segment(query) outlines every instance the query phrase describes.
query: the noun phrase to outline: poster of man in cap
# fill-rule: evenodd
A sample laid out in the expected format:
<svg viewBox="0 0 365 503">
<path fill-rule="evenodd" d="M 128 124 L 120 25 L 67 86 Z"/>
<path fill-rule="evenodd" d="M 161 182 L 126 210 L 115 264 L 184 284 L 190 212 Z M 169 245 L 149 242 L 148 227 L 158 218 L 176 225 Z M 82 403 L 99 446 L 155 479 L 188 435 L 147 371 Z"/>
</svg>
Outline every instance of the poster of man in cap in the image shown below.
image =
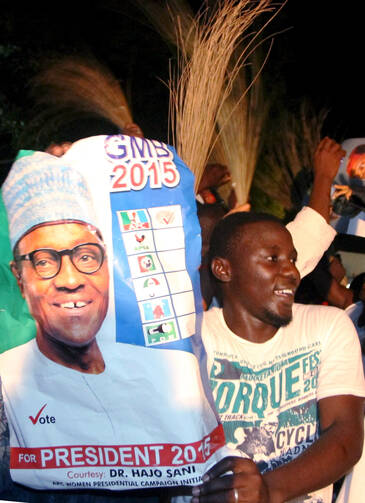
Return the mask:
<svg viewBox="0 0 365 503">
<path fill-rule="evenodd" d="M 101 136 L 79 140 L 61 159 L 43 152 L 24 152 L 17 157 L 3 186 L 3 198 L 7 213 L 13 258 L 11 268 L 36 324 L 35 339 L 9 349 L 0 355 L 0 369 L 5 408 L 9 423 L 11 452 L 10 467 L 13 480 L 36 489 L 74 488 L 74 482 L 83 476 L 80 488 L 113 489 L 117 490 L 176 485 L 196 485 L 207 468 L 226 454 L 222 429 L 214 411 L 204 369 L 199 362 L 205 356 L 200 337 L 201 302 L 199 289 L 200 231 L 196 214 L 192 175 L 171 147 L 159 142 L 120 135 L 111 137 Z"/>
<path fill-rule="evenodd" d="M 338 232 L 350 234 L 365 237 L 365 138 L 354 138 L 345 140 L 342 144 L 342 148 L 346 151 L 346 156 L 342 159 L 339 170 L 333 189 L 333 217 L 332 224 Z"/>
</svg>

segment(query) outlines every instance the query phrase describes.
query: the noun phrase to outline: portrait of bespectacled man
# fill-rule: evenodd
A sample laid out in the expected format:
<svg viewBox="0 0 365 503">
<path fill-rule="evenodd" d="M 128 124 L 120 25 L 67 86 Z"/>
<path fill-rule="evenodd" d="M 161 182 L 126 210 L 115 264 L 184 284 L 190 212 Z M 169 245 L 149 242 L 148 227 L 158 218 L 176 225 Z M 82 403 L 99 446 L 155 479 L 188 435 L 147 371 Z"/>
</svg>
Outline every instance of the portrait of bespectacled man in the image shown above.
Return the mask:
<svg viewBox="0 0 365 503">
<path fill-rule="evenodd" d="M 59 221 L 39 225 L 23 236 L 16 245 L 11 266 L 21 291 L 28 304 L 30 312 L 36 321 L 37 329 L 36 339 L 41 352 L 50 359 L 62 365 L 68 366 L 82 372 L 99 373 L 104 370 L 104 361 L 95 338 L 106 315 L 108 306 L 109 277 L 105 247 L 100 232 L 92 226 L 80 221 Z"/>
</svg>

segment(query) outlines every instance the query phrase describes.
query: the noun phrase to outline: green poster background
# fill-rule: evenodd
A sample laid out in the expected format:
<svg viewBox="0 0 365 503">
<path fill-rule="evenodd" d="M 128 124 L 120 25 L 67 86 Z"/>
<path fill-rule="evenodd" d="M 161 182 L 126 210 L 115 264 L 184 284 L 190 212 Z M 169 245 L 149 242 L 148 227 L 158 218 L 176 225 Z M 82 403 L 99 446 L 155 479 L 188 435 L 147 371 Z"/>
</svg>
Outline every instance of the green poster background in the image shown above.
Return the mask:
<svg viewBox="0 0 365 503">
<path fill-rule="evenodd" d="M 9 264 L 12 259 L 12 253 L 9 238 L 7 216 L 1 193 L 0 194 L 0 353 L 26 342 L 36 336 L 36 328 L 35 323 L 29 312 L 26 302 L 22 297 L 16 281 L 10 269 Z"/>
</svg>

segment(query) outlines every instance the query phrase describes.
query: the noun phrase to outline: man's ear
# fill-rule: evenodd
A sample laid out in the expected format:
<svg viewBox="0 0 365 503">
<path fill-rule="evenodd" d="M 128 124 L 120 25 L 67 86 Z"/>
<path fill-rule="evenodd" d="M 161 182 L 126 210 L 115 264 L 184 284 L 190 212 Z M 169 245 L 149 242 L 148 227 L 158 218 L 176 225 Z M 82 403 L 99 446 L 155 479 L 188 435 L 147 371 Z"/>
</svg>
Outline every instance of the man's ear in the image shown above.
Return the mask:
<svg viewBox="0 0 365 503">
<path fill-rule="evenodd" d="M 219 257 L 214 257 L 211 263 L 211 269 L 214 276 L 220 281 L 225 282 L 229 282 L 231 279 L 231 268 L 230 263 L 227 259 Z"/>
<path fill-rule="evenodd" d="M 22 280 L 22 277 L 21 272 L 18 268 L 15 261 L 11 261 L 10 263 L 10 267 L 13 274 L 16 279 L 18 285 L 21 293 L 24 298 L 23 278 Z"/>
</svg>

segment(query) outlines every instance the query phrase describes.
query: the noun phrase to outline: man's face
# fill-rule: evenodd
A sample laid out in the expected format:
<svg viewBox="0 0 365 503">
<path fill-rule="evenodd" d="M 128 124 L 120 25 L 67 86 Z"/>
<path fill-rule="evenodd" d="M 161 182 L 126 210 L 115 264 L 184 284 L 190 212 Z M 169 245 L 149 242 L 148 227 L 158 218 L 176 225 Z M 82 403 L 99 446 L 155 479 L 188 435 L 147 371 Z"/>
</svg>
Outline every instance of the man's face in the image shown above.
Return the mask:
<svg viewBox="0 0 365 503">
<path fill-rule="evenodd" d="M 351 160 L 353 164 L 351 168 L 351 175 L 349 176 L 361 179 L 365 179 L 365 154 L 353 154 L 353 160 Z"/>
<path fill-rule="evenodd" d="M 300 278 L 299 273 L 295 266 L 296 254 L 290 233 L 280 223 L 270 222 L 249 223 L 244 228 L 240 246 L 235 247 L 229 259 L 231 278 L 226 288 L 230 289 L 230 297 L 251 319 L 258 320 L 263 323 L 278 328 L 289 323 L 292 317 L 292 309 L 295 291 L 299 284 Z"/>
<path fill-rule="evenodd" d="M 70 256 L 64 255 L 61 260 L 61 265 L 59 273 L 51 279 L 43 279 L 38 275 L 30 261 L 21 261 L 19 268 L 21 272 L 18 282 L 23 295 L 27 302 L 31 313 L 37 322 L 37 338 L 45 338 L 74 347 L 82 347 L 93 341 L 107 313 L 109 277 L 106 257 L 99 270 L 91 274 L 86 274 L 78 271 L 71 261 Z M 24 255 L 41 248 L 49 248 L 59 251 L 66 249 L 71 249 L 78 245 L 86 243 L 97 243 L 102 244 L 95 231 L 86 225 L 73 223 L 47 225 L 37 228 L 22 238 L 19 244 L 19 255 Z"/>
</svg>

